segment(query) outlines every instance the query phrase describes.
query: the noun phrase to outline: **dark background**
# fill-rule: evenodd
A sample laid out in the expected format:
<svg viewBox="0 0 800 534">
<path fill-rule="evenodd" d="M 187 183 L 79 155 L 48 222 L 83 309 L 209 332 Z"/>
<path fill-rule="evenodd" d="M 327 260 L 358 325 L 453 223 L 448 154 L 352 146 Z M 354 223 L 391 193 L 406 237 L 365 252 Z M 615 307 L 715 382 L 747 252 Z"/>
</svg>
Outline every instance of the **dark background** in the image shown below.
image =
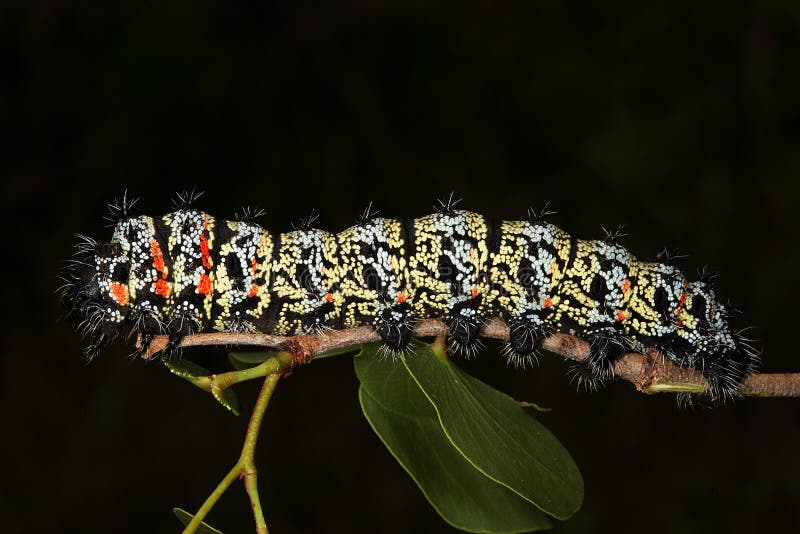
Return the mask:
<svg viewBox="0 0 800 534">
<path fill-rule="evenodd" d="M 798 72 L 800 10 L 795 2 L 746 3 L 670 2 L 658 7 L 598 7 L 526 2 L 494 7 L 456 4 L 434 8 L 414 0 L 314 6 L 290 1 L 257 8 L 210 2 L 114 4 L 54 1 L 0 5 L 0 174 L 2 178 L 3 250 L 2 469 L 0 504 L 4 532 L 178 532 L 171 506 L 196 509 L 236 458 L 258 384 L 239 386 L 244 414 L 234 417 L 159 364 L 132 359 L 123 339 L 88 367 L 81 358 L 81 341 L 53 295 L 58 267 L 69 257 L 76 232 L 108 240 L 103 205 L 125 189 L 141 197 L 140 213 L 167 212 L 173 191 L 195 185 L 207 193 L 198 206 L 222 218 L 246 203 L 269 210 L 261 224 L 279 232 L 317 207 L 324 229 L 342 230 L 370 199 L 389 216 L 420 216 L 451 189 L 464 198 L 463 206 L 491 217 L 516 218 L 551 199 L 557 224 L 579 237 L 599 238 L 602 228 L 625 224 L 630 234 L 623 242 L 640 258 L 651 258 L 666 244 L 692 254 L 681 264 L 689 274 L 705 264 L 722 273 L 717 286 L 745 312 L 736 326 L 754 325 L 765 350 L 764 371 L 800 371 L 796 348 L 800 123 Z M 800 524 L 800 399 L 749 399 L 715 411 L 679 411 L 672 396 L 642 396 L 627 383 L 614 383 L 595 395 L 575 391 L 560 357 L 545 355 L 539 368 L 520 373 L 504 366 L 492 344 L 480 360 L 465 364 L 469 371 L 514 396 L 554 408 L 542 419 L 571 451 L 586 477 L 584 508 L 554 532 L 774 532 Z M 349 358 L 332 358 L 301 369 L 280 385 L 268 412 L 259 453 L 261 491 L 268 521 L 275 533 L 329 531 L 444 532 L 449 530 L 371 431 L 357 404 L 357 384 Z M 214 509 L 209 521 L 227 532 L 252 532 L 252 519 L 243 488 L 237 484 Z M 186 355 L 224 369 L 224 352 L 193 350 Z"/>
</svg>

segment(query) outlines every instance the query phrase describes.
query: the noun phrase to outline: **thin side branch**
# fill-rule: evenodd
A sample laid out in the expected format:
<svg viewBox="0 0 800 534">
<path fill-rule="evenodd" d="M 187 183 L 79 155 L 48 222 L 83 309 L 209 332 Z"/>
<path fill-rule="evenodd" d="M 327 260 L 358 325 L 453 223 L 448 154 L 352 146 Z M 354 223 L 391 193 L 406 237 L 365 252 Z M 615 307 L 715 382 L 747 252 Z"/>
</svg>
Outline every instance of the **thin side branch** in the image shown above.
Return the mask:
<svg viewBox="0 0 800 534">
<path fill-rule="evenodd" d="M 379 335 L 370 327 L 364 326 L 317 335 L 306 335 L 287 337 L 264 334 L 211 333 L 188 336 L 180 342 L 181 347 L 222 345 L 235 346 L 254 346 L 277 349 L 291 353 L 295 363 L 307 363 L 314 355 L 338 349 L 380 340 Z M 652 351 L 646 354 L 627 353 L 614 364 L 614 371 L 616 376 L 629 381 L 640 391 L 647 393 L 674 392 L 700 393 L 706 390 L 707 382 L 699 371 L 674 365 L 657 351 Z M 772 397 L 800 397 L 800 373 L 780 374 L 753 374 L 746 379 L 741 390 L 742 395 Z M 559 354 L 569 359 L 581 361 L 589 356 L 589 344 L 584 340 L 570 335 L 558 333 L 545 339 L 542 346 L 546 350 Z M 448 335 L 448 330 L 444 323 L 436 318 L 419 322 L 415 329 L 415 335 L 422 337 Z M 487 321 L 481 332 L 483 337 L 501 340 L 509 340 L 509 328 L 500 318 L 492 318 Z M 143 358 L 149 358 L 164 348 L 167 342 L 167 336 L 157 336 Z"/>
<path fill-rule="evenodd" d="M 257 400 L 247 429 L 242 451 L 238 460 L 193 517 L 190 523 L 186 527 L 182 534 L 192 534 L 196 532 L 204 519 L 227 489 L 238 479 L 243 479 L 246 491 L 250 500 L 256 526 L 256 534 L 268 534 L 268 530 L 263 514 L 257 488 L 257 470 L 254 458 L 256 446 L 265 411 L 283 372 L 290 365 L 291 359 L 288 355 L 280 353 L 275 357 L 268 360 L 264 369 L 268 369 L 263 386 Z"/>
</svg>

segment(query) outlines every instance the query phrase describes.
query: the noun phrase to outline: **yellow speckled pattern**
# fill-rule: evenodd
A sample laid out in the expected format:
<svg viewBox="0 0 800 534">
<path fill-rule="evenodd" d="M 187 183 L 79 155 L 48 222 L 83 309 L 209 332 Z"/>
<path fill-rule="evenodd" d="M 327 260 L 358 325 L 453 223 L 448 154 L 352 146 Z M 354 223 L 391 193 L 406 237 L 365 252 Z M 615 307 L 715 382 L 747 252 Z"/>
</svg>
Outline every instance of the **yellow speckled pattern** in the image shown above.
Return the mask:
<svg viewBox="0 0 800 534">
<path fill-rule="evenodd" d="M 394 304 L 398 298 L 405 299 L 403 292 L 408 285 L 409 277 L 402 221 L 378 218 L 374 218 L 361 225 L 351 227 L 336 235 L 338 255 L 332 262 L 336 264 L 333 270 L 335 274 L 332 296 L 334 304 L 341 309 L 342 327 L 348 328 L 365 324 L 373 324 L 374 318 L 380 315 L 383 309 Z"/>
<path fill-rule="evenodd" d="M 487 224 L 481 215 L 459 210 L 449 212 L 432 214 L 414 221 L 414 253 L 409 259 L 408 295 L 413 311 L 420 316 L 431 315 L 444 316 L 458 303 L 486 294 L 489 282 L 483 274 L 488 269 L 489 257 L 487 245 Z"/>
<path fill-rule="evenodd" d="M 253 332 L 258 330 L 256 323 L 266 314 L 271 298 L 271 292 L 260 288 L 268 287 L 272 270 L 271 261 L 273 246 L 273 237 L 254 223 L 223 221 L 221 230 L 227 230 L 228 239 L 220 243 L 214 275 L 215 310 L 213 314 L 214 331 Z"/>
</svg>

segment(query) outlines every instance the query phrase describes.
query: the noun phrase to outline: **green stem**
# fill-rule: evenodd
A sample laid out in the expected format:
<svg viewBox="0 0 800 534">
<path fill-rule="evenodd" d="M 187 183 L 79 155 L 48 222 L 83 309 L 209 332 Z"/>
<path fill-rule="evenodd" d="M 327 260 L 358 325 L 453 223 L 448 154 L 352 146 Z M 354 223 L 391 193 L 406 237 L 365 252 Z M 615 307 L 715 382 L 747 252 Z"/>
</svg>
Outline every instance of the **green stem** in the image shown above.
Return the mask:
<svg viewBox="0 0 800 534">
<path fill-rule="evenodd" d="M 291 363 L 292 355 L 281 351 L 275 358 L 271 358 L 258 366 L 267 375 L 257 400 L 247 429 L 241 454 L 237 462 L 209 496 L 184 530 L 183 534 L 193 534 L 222 495 L 237 478 L 243 478 L 246 490 L 250 499 L 256 524 L 256 530 L 258 534 L 267 534 L 268 530 L 264 518 L 257 490 L 257 471 L 254 459 L 254 455 L 260 429 L 266 409 L 283 371 Z M 226 375 L 240 375 L 249 370 L 225 373 L 214 378 L 213 382 Z M 257 376 L 243 375 L 253 377 Z"/>
<path fill-rule="evenodd" d="M 265 376 L 276 371 L 275 361 L 272 358 L 252 368 L 213 375 L 211 388 L 216 387 L 220 389 L 225 389 L 240 382 Z"/>
<path fill-rule="evenodd" d="M 431 348 L 434 354 L 438 357 L 443 360 L 447 360 L 448 358 L 447 354 L 446 337 L 442 335 L 436 336 L 435 340 L 431 344 Z"/>
<path fill-rule="evenodd" d="M 267 376 L 256 403 L 246 435 L 242 453 L 238 463 L 241 464 L 241 472 L 243 476 L 246 490 L 250 499 L 256 525 L 257 534 L 267 534 L 268 530 L 263 515 L 257 489 L 257 470 L 254 459 L 254 455 L 262 420 L 270 399 L 280 378 L 280 374 L 274 373 Z"/>
<path fill-rule="evenodd" d="M 194 533 L 219 499 L 235 480 L 241 476 L 241 469 L 238 461 L 209 496 L 191 520 L 186 526 L 183 533 L 188 534 Z"/>
<path fill-rule="evenodd" d="M 645 388 L 644 392 L 649 394 L 660 393 L 702 393 L 706 391 L 706 386 L 701 384 L 687 383 L 666 383 L 661 383 L 653 384 Z"/>
<path fill-rule="evenodd" d="M 208 379 L 207 391 L 211 391 L 213 387 L 221 390 L 225 389 L 240 382 L 262 377 L 281 371 L 290 365 L 292 358 L 291 354 L 284 352 L 279 352 L 275 356 L 268 359 L 256 366 L 242 370 L 234 371 L 212 375 Z"/>
<path fill-rule="evenodd" d="M 254 367 L 242 370 L 223 373 L 208 377 L 208 383 L 206 387 L 200 386 L 210 392 L 220 394 L 229 387 L 243 381 L 249 380 L 266 376 L 283 370 L 291 364 L 292 357 L 289 353 L 281 352 L 275 356 Z"/>
</svg>

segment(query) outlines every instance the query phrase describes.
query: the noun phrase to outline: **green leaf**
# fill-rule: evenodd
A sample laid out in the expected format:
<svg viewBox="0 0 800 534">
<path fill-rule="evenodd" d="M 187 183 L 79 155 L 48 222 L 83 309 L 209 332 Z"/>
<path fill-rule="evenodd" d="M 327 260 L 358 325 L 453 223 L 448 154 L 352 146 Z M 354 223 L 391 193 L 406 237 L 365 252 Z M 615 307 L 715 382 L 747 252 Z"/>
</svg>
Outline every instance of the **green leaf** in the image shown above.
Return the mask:
<svg viewBox="0 0 800 534">
<path fill-rule="evenodd" d="M 436 410 L 444 432 L 456 448 L 481 472 L 533 503 L 545 512 L 559 519 L 567 519 L 580 508 L 583 498 L 583 482 L 580 472 L 568 452 L 550 432 L 513 399 L 463 372 L 445 358 L 437 357 L 428 346 L 415 355 L 404 358 L 403 363 Z"/>
<path fill-rule="evenodd" d="M 227 388 L 223 390 L 219 390 L 218 388 L 214 388 L 210 391 L 214 397 L 219 403 L 230 411 L 235 415 L 239 416 L 239 404 L 238 397 L 234 391 L 230 388 Z"/>
<path fill-rule="evenodd" d="M 210 377 L 213 373 L 199 365 L 186 359 L 165 360 L 162 363 L 169 369 L 171 373 L 184 379 L 207 392 L 211 392 L 213 397 L 223 406 L 236 415 L 239 416 L 239 404 L 238 397 L 232 389 L 228 388 L 222 390 L 212 387 L 212 383 Z"/>
<path fill-rule="evenodd" d="M 584 482 L 570 455 L 550 432 L 530 415 L 531 407 L 523 408 L 513 399 L 464 373 L 447 360 L 436 356 L 428 344 L 414 354 L 395 364 L 378 360 L 374 354 L 378 345 L 365 346 L 363 354 L 356 359 L 356 370 L 366 393 L 395 412 L 408 415 L 419 413 L 419 406 L 402 401 L 410 397 L 408 393 L 398 394 L 394 390 L 407 391 L 411 385 L 396 381 L 392 375 L 404 368 L 435 410 L 440 425 L 449 443 L 475 468 L 487 477 L 511 490 L 547 513 L 561 519 L 569 517 L 581 506 Z M 385 366 L 388 370 L 377 372 L 375 365 Z"/>
<path fill-rule="evenodd" d="M 184 527 L 188 525 L 194 516 L 194 515 L 180 508 L 173 508 L 173 512 Z M 202 521 L 196 531 L 198 534 L 224 534 L 219 530 Z"/>
<path fill-rule="evenodd" d="M 475 532 L 519 532 L 545 529 L 551 527 L 548 518 L 537 508 L 476 470 L 450 443 L 439 424 L 436 412 L 403 366 L 375 359 L 374 355 L 356 358 L 356 368 L 362 383 L 378 384 L 378 398 L 371 396 L 363 384 L 358 393 L 363 412 L 372 427 L 393 455 L 414 480 L 430 503 L 445 521 L 457 528 Z"/>
<path fill-rule="evenodd" d="M 169 369 L 171 373 L 187 380 L 197 385 L 202 382 L 201 378 L 206 378 L 212 374 L 210 371 L 195 363 L 183 358 L 176 358 L 174 359 L 164 359 L 162 360 L 165 366 Z"/>
</svg>

